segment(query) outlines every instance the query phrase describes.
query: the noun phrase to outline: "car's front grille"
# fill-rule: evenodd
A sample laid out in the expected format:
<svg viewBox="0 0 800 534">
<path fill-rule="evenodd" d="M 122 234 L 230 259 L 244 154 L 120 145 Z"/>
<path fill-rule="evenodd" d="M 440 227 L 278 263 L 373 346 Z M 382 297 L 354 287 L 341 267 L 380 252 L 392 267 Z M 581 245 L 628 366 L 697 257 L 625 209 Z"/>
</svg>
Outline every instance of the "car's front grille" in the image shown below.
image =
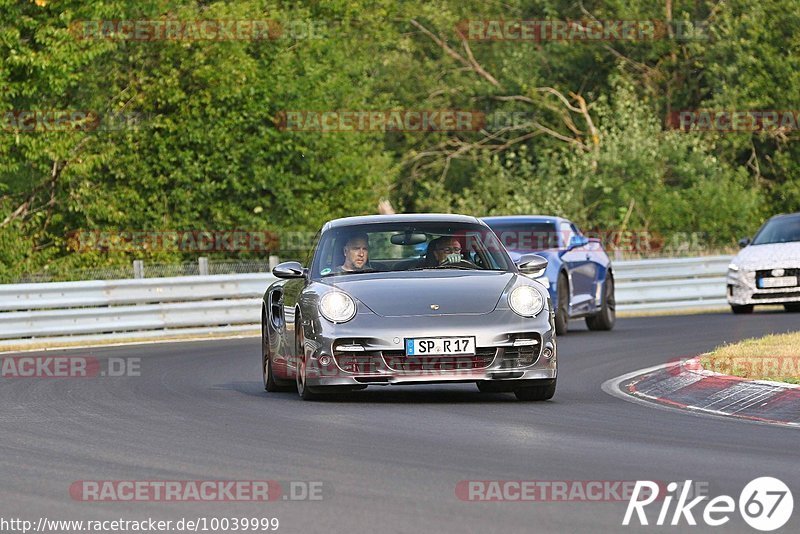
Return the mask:
<svg viewBox="0 0 800 534">
<path fill-rule="evenodd" d="M 780 276 L 800 276 L 800 268 L 787 268 L 783 269 L 784 273 Z M 757 270 L 756 273 L 757 278 L 769 278 L 775 276 L 771 273 L 774 269 L 768 270 Z"/>
<path fill-rule="evenodd" d="M 756 271 L 756 287 L 760 290 L 766 290 L 773 289 L 769 284 L 770 279 L 777 278 L 773 273 L 773 270 L 760 270 Z M 787 288 L 799 287 L 797 281 L 800 281 L 800 269 L 792 268 L 787 268 L 785 269 L 778 269 L 784 272 L 779 277 L 796 277 L 797 279 L 793 285 L 786 285 L 782 284 L 778 286 L 774 289 Z M 771 296 L 765 296 L 763 298 L 772 298 Z M 756 295 L 754 298 L 758 298 Z"/>
<path fill-rule="evenodd" d="M 528 333 L 514 334 L 510 336 L 511 341 L 522 340 L 532 340 L 536 343 L 532 345 L 528 345 L 505 347 L 503 350 L 501 368 L 505 369 L 512 368 L 525 367 L 531 365 L 537 361 L 542 349 L 542 338 L 540 333 Z"/>
<path fill-rule="evenodd" d="M 505 369 L 510 368 L 525 367 L 533 364 L 538 359 L 539 353 L 539 346 L 531 346 L 529 347 L 505 347 L 502 361 L 501 368 Z"/>
<path fill-rule="evenodd" d="M 406 356 L 404 351 L 383 351 L 383 357 L 387 367 L 393 371 L 406 372 L 433 371 L 448 371 L 471 370 L 486 368 L 493 362 L 497 354 L 497 349 L 490 347 L 478 347 L 474 356 L 428 356 L 424 357 L 414 356 Z"/>
</svg>

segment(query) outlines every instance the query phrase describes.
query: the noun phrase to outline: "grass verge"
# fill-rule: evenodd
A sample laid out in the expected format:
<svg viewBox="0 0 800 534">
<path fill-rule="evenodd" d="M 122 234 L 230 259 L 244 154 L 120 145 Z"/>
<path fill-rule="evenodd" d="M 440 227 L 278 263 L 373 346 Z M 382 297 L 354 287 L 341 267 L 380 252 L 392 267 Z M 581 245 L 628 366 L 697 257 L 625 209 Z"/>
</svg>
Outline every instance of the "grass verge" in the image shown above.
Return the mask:
<svg viewBox="0 0 800 534">
<path fill-rule="evenodd" d="M 800 331 L 791 333 L 770 335 L 762 338 L 748 339 L 738 343 L 724 345 L 707 354 L 701 356 L 700 362 L 704 369 L 715 371 L 723 374 L 757 380 L 765 380 L 778 381 L 796 384 L 800 384 Z"/>
</svg>

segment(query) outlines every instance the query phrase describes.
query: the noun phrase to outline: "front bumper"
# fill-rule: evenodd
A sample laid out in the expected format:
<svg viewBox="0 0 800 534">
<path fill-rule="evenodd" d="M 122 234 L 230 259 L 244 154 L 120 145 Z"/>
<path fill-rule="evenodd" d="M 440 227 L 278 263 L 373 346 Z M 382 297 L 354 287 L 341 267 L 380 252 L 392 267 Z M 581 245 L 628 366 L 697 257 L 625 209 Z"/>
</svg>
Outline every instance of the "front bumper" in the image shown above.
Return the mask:
<svg viewBox="0 0 800 534">
<path fill-rule="evenodd" d="M 521 318 L 509 310 L 497 310 L 489 314 L 477 316 L 454 315 L 386 318 L 370 314 L 358 315 L 351 323 L 333 325 L 320 321 L 313 325 L 313 333 L 306 341 L 306 384 L 311 387 L 381 385 L 489 381 L 508 383 L 515 381 L 550 381 L 557 377 L 557 347 L 552 320 L 546 309 L 536 318 Z M 447 337 L 452 336 L 475 336 L 476 354 L 472 356 L 405 357 L 404 339 L 418 337 Z"/>
<path fill-rule="evenodd" d="M 727 299 L 729 304 L 736 305 L 777 304 L 800 302 L 800 286 L 769 288 L 757 288 L 757 280 L 762 271 L 749 270 L 729 271 L 727 277 Z"/>
</svg>

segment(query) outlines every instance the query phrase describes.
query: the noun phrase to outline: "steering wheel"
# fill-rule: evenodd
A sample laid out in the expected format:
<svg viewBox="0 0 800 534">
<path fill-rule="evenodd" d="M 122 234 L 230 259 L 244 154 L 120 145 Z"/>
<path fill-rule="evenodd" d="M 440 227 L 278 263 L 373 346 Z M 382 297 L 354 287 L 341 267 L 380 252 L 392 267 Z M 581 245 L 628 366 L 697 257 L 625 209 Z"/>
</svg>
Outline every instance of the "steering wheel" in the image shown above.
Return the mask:
<svg viewBox="0 0 800 534">
<path fill-rule="evenodd" d="M 435 268 L 446 268 L 450 267 L 461 268 L 480 269 L 480 267 L 471 261 L 466 259 L 462 259 L 456 262 L 450 262 L 446 261 Z"/>
</svg>

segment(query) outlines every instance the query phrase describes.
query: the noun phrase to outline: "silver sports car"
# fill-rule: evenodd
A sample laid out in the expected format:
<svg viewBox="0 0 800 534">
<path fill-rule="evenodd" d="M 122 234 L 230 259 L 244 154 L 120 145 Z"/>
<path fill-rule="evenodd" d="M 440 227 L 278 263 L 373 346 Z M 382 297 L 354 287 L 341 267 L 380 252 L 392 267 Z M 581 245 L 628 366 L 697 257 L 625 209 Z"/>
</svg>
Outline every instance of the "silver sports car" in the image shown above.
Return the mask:
<svg viewBox="0 0 800 534">
<path fill-rule="evenodd" d="M 262 314 L 262 372 L 267 392 L 296 388 L 302 399 L 311 399 L 327 392 L 358 389 L 373 385 L 475 382 L 481 392 L 514 392 L 519 400 L 548 400 L 555 394 L 557 374 L 557 350 L 552 307 L 545 286 L 523 274 L 543 273 L 548 262 L 539 255 L 524 255 L 514 263 L 489 227 L 476 218 L 459 215 L 409 214 L 344 218 L 328 222 L 320 231 L 308 267 L 296 262 L 283 262 L 272 271 L 279 279 L 264 292 Z"/>
</svg>

